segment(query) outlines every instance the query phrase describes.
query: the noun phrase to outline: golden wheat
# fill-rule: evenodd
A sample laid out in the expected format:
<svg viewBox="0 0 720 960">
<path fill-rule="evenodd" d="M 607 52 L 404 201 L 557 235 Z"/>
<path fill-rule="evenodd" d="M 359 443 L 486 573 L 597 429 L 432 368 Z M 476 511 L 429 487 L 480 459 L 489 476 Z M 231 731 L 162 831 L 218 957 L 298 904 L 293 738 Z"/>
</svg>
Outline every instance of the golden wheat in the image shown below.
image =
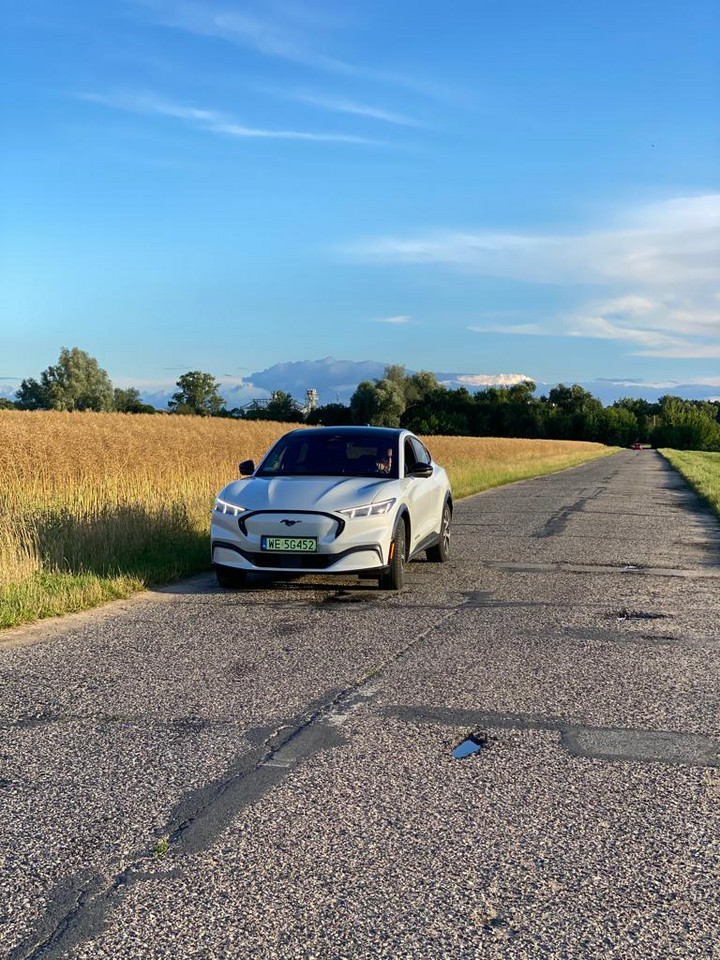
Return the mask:
<svg viewBox="0 0 720 960">
<path fill-rule="evenodd" d="M 292 427 L 282 423 L 154 415 L 0 411 L 0 626 L 89 606 L 113 596 L 124 596 L 150 582 L 160 582 L 207 566 L 209 517 L 214 494 L 236 474 L 240 459 L 258 459 L 276 438 Z M 430 437 L 425 440 L 438 461 L 447 466 L 457 497 L 497 484 L 569 466 L 610 451 L 598 444 L 504 439 Z"/>
<path fill-rule="evenodd" d="M 454 496 L 458 498 L 506 483 L 578 465 L 588 460 L 613 453 L 615 449 L 591 442 L 546 440 L 511 438 L 429 436 L 422 438 L 435 459 L 447 469 L 452 483 Z"/>
</svg>

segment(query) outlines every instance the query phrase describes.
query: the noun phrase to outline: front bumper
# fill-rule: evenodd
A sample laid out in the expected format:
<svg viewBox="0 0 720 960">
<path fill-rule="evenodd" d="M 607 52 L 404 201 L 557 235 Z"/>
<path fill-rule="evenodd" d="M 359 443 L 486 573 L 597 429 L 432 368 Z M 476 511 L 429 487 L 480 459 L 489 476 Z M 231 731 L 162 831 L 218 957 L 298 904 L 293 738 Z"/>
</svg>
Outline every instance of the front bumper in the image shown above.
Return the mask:
<svg viewBox="0 0 720 960">
<path fill-rule="evenodd" d="M 302 572 L 324 574 L 338 573 L 345 574 L 375 571 L 380 575 L 387 566 L 394 521 L 394 515 L 349 519 L 336 514 L 313 511 L 250 511 L 237 517 L 226 514 L 213 513 L 211 528 L 211 558 L 213 563 L 246 571 Z M 280 553 L 261 550 L 261 536 L 286 536 L 291 535 L 317 538 L 317 553 Z"/>
</svg>

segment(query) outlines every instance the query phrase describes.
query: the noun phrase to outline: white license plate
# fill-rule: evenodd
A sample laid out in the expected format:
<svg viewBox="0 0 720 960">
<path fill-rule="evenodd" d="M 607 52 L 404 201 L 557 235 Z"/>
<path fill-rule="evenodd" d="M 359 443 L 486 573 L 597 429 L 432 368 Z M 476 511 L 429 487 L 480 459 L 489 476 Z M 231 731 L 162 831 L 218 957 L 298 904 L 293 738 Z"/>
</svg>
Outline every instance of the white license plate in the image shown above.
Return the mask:
<svg viewBox="0 0 720 960">
<path fill-rule="evenodd" d="M 262 536 L 261 541 L 261 547 L 262 551 L 278 552 L 301 553 L 317 552 L 317 538 L 307 537 Z"/>
</svg>

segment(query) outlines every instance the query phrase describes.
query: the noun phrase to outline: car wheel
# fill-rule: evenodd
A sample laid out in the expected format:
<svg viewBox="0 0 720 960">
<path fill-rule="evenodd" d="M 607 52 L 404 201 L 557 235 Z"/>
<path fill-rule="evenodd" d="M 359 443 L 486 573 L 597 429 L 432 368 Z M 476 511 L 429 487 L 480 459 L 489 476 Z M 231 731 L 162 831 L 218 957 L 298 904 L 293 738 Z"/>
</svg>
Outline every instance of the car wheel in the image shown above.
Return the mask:
<svg viewBox="0 0 720 960">
<path fill-rule="evenodd" d="M 391 558 L 388 572 L 380 577 L 379 584 L 381 589 L 396 591 L 401 589 L 404 585 L 404 574 L 406 551 L 406 530 L 404 521 L 401 519 L 396 526 L 391 547 Z"/>
<path fill-rule="evenodd" d="M 246 571 L 220 565 L 216 565 L 215 570 L 217 581 L 220 587 L 231 589 L 235 589 L 240 588 L 245 585 L 247 575 Z"/>
<path fill-rule="evenodd" d="M 450 547 L 450 527 L 452 516 L 450 505 L 446 502 L 443 508 L 441 521 L 440 538 L 439 543 L 426 551 L 426 556 L 428 561 L 436 563 L 444 563 L 449 559 Z"/>
</svg>

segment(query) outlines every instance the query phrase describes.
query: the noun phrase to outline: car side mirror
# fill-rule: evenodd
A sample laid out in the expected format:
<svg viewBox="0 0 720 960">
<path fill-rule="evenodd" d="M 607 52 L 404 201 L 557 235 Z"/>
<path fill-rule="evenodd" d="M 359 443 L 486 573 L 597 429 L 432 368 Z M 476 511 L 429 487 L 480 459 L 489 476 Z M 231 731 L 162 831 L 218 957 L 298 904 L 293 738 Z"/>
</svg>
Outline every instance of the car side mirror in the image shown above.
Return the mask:
<svg viewBox="0 0 720 960">
<path fill-rule="evenodd" d="M 432 465 L 427 463 L 417 462 L 412 468 L 409 476 L 421 478 L 427 478 L 433 475 L 433 469 Z"/>
<path fill-rule="evenodd" d="M 253 460 L 245 460 L 239 464 L 239 470 L 240 476 L 247 476 L 252 475 L 255 471 L 255 464 Z"/>
</svg>

